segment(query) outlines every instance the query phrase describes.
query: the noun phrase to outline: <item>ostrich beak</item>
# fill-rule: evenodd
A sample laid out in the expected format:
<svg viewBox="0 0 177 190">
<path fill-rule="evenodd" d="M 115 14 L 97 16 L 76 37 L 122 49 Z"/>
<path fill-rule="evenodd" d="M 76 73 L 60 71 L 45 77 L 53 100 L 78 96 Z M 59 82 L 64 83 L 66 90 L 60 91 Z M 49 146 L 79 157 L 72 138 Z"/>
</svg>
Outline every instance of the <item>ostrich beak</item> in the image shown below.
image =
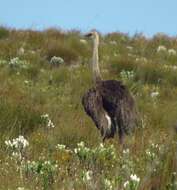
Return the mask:
<svg viewBox="0 0 177 190">
<path fill-rule="evenodd" d="M 92 35 L 92 33 L 87 33 L 83 36 L 87 37 L 91 37 Z"/>
</svg>

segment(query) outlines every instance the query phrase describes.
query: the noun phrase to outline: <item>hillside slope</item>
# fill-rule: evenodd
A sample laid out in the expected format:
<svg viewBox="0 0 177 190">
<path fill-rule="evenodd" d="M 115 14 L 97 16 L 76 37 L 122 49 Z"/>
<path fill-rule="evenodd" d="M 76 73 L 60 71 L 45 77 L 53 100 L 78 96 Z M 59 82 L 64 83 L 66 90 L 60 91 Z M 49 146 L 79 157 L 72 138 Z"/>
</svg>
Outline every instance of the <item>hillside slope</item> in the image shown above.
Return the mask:
<svg viewBox="0 0 177 190">
<path fill-rule="evenodd" d="M 0 189 L 18 189 L 23 188 L 28 190 L 41 189 L 90 189 L 110 190 L 115 189 L 173 190 L 177 189 L 177 137 L 175 129 L 177 121 L 177 39 L 159 33 L 149 40 L 141 34 L 137 34 L 132 37 L 121 33 L 113 33 L 101 36 L 100 53 L 100 67 L 104 79 L 111 79 L 122 80 L 129 88 L 136 100 L 140 115 L 141 124 L 135 133 L 126 138 L 126 144 L 123 149 L 118 143 L 118 137 L 105 143 L 105 145 L 101 144 L 101 138 L 99 132 L 84 111 L 81 104 L 81 97 L 87 89 L 92 86 L 92 79 L 89 65 L 92 52 L 90 41 L 86 41 L 79 31 L 65 31 L 54 29 L 49 29 L 41 32 L 29 30 L 17 30 L 0 27 L 0 146 Z M 26 139 L 18 138 L 21 134 Z"/>
</svg>

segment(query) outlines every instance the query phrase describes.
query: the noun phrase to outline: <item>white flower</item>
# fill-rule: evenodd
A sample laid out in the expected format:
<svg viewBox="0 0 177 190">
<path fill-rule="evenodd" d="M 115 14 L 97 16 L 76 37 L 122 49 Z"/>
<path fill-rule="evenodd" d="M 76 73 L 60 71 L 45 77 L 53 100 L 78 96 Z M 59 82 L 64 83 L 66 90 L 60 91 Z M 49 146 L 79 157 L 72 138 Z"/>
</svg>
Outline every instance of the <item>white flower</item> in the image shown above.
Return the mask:
<svg viewBox="0 0 177 190">
<path fill-rule="evenodd" d="M 78 149 L 76 148 L 74 148 L 74 153 L 77 154 L 78 153 Z"/>
<path fill-rule="evenodd" d="M 140 178 L 136 176 L 138 175 L 134 174 L 133 176 L 133 173 L 130 177 L 131 180 L 134 181 L 139 182 L 140 180 Z"/>
<path fill-rule="evenodd" d="M 54 128 L 55 127 L 51 120 L 49 120 L 47 125 L 49 129 L 50 128 Z"/>
<path fill-rule="evenodd" d="M 87 44 L 87 41 L 83 39 L 80 39 L 80 42 L 83 44 Z"/>
<path fill-rule="evenodd" d="M 172 56 L 176 55 L 176 50 L 172 49 L 169 49 L 168 52 L 168 54 Z"/>
<path fill-rule="evenodd" d="M 148 150 L 146 150 L 146 154 L 149 156 L 151 156 L 151 152 Z"/>
<path fill-rule="evenodd" d="M 52 163 L 49 161 L 44 161 L 44 165 L 50 165 Z"/>
<path fill-rule="evenodd" d="M 107 179 L 105 179 L 104 182 L 106 189 L 112 190 L 113 188 L 111 181 Z"/>
<path fill-rule="evenodd" d="M 7 140 L 6 139 L 5 144 L 9 150 L 10 149 L 12 151 L 11 154 L 12 157 L 22 162 L 23 158 L 24 159 L 23 155 L 25 151 L 25 149 L 28 145 L 29 147 L 29 143 L 21 134 L 19 137 L 11 140 Z"/>
<path fill-rule="evenodd" d="M 11 140 L 13 141 L 7 140 L 5 142 L 6 146 L 13 148 L 13 147 L 17 149 L 22 148 L 23 149 L 27 147 L 28 145 L 29 147 L 29 143 L 24 137 L 20 135 L 18 138 L 14 139 Z"/>
<path fill-rule="evenodd" d="M 64 150 L 66 147 L 66 145 L 61 144 L 57 144 L 56 148 L 60 150 Z"/>
<path fill-rule="evenodd" d="M 156 92 L 152 92 L 151 95 L 152 98 L 159 96 L 159 92 L 157 90 Z"/>
<path fill-rule="evenodd" d="M 27 86 L 30 82 L 31 81 L 26 80 L 24 82 Z"/>
<path fill-rule="evenodd" d="M 123 184 L 124 188 L 128 187 L 126 186 L 129 185 L 129 181 L 127 181 Z"/>
<path fill-rule="evenodd" d="M 152 159 L 156 158 L 155 157 L 155 153 L 150 151 L 148 148 L 145 152 L 146 154 L 146 155 Z"/>
<path fill-rule="evenodd" d="M 124 150 L 123 149 L 123 154 L 129 154 L 129 152 L 130 152 L 128 148 Z"/>
<path fill-rule="evenodd" d="M 10 140 L 6 140 L 5 142 L 6 146 L 12 146 L 12 144 Z"/>
<path fill-rule="evenodd" d="M 9 66 L 12 68 L 21 68 L 25 69 L 28 68 L 29 65 L 27 61 L 23 60 L 20 60 L 19 57 L 14 57 L 16 58 L 12 58 L 9 63 Z"/>
<path fill-rule="evenodd" d="M 84 147 L 85 145 L 83 141 L 82 141 L 76 145 L 80 146 L 78 147 Z"/>
<path fill-rule="evenodd" d="M 175 70 L 177 69 L 177 66 L 173 66 L 172 69 Z"/>
<path fill-rule="evenodd" d="M 83 181 L 85 181 L 86 182 L 91 180 L 92 178 L 92 174 L 94 173 L 90 170 L 89 170 L 83 173 Z"/>
<path fill-rule="evenodd" d="M 157 48 L 157 52 L 166 51 L 167 51 L 167 48 L 165 46 L 161 45 Z"/>
<path fill-rule="evenodd" d="M 56 66 L 64 63 L 64 59 L 60 57 L 53 56 L 50 61 L 50 64 L 55 65 L 56 65 Z"/>
<path fill-rule="evenodd" d="M 17 190 L 25 190 L 25 188 L 23 187 L 18 187 Z"/>
<path fill-rule="evenodd" d="M 19 61 L 19 58 L 17 57 L 13 58 L 12 58 L 9 63 L 9 65 L 13 66 L 18 65 Z"/>
<path fill-rule="evenodd" d="M 134 71 L 130 71 L 122 70 L 120 73 L 120 75 L 123 81 L 129 81 L 134 79 L 135 75 Z"/>
<path fill-rule="evenodd" d="M 44 119 L 45 122 L 48 128 L 54 128 L 55 126 L 49 117 L 49 115 L 48 114 L 44 114 L 40 116 L 42 117 L 40 118 Z"/>
<path fill-rule="evenodd" d="M 49 118 L 49 115 L 48 114 L 45 114 L 41 115 L 41 118 Z"/>
<path fill-rule="evenodd" d="M 12 156 L 15 158 L 20 158 L 21 156 L 22 155 L 16 152 L 12 152 Z"/>
<path fill-rule="evenodd" d="M 28 146 L 29 146 L 29 142 L 22 136 L 21 135 L 16 139 L 18 143 L 22 143 L 22 144 L 24 148 Z"/>
<path fill-rule="evenodd" d="M 104 148 L 104 147 L 103 143 L 100 143 L 100 148 Z"/>
</svg>

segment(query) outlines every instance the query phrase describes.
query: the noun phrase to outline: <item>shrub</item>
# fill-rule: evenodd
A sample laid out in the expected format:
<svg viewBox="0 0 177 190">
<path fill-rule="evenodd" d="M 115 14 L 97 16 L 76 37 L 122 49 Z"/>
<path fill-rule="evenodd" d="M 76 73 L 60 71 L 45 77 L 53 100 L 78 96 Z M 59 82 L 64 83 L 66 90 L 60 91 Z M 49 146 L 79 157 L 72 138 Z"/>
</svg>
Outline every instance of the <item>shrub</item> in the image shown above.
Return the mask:
<svg viewBox="0 0 177 190">
<path fill-rule="evenodd" d="M 135 70 L 137 65 L 136 66 L 136 62 L 135 62 L 129 58 L 127 57 L 121 57 L 119 58 L 112 58 L 114 59 L 110 60 L 111 64 L 111 69 L 113 73 L 117 73 L 117 74 L 123 70 L 127 71 L 131 71 Z"/>
<path fill-rule="evenodd" d="M 144 65 L 139 65 L 139 67 L 137 67 L 135 80 L 138 80 L 144 83 L 158 84 L 162 82 L 163 82 L 165 74 L 164 69 L 163 71 L 163 67 L 162 69 L 161 66 L 156 64 L 156 66 L 154 63 L 154 67 L 152 64 L 142 64 Z"/>
<path fill-rule="evenodd" d="M 28 161 L 25 166 L 24 169 L 27 174 L 30 175 L 30 174 L 35 176 L 37 182 L 38 180 L 38 179 L 42 181 L 42 186 L 44 190 L 46 190 L 51 189 L 54 182 L 54 176 L 56 172 L 58 166 L 57 165 L 55 161 L 45 160 L 41 160 L 37 161 Z"/>
<path fill-rule="evenodd" d="M 66 43 L 63 41 L 49 40 L 47 44 L 45 45 L 44 50 L 44 55 L 46 55 L 47 59 L 50 61 L 52 57 L 56 56 L 58 57 L 62 57 L 68 65 L 69 64 L 72 62 L 76 61 L 78 58 L 78 53 Z"/>
<path fill-rule="evenodd" d="M 21 103 L 21 105 L 10 103 L 6 100 L 3 100 L 1 97 L 0 102 L 0 108 L 1 106 L 0 115 L 0 122 L 1 138 L 7 136 L 11 137 L 16 136 L 19 134 L 21 134 L 23 135 L 31 133 L 35 128 L 41 124 L 41 120 L 40 115 L 33 107 L 28 105 L 26 101 L 26 104 L 25 102 Z"/>
<path fill-rule="evenodd" d="M 6 28 L 1 26 L 0 29 L 0 39 L 7 38 L 9 35 L 9 30 Z"/>
<path fill-rule="evenodd" d="M 28 68 L 28 64 L 24 59 L 23 61 L 21 60 L 17 57 L 13 58 L 9 61 L 9 66 L 14 69 L 16 68 L 16 69 L 20 68 L 21 70 L 21 68 L 25 69 Z"/>
<path fill-rule="evenodd" d="M 64 39 L 65 38 L 65 34 L 62 30 L 55 28 L 48 28 L 50 29 L 46 29 L 43 33 L 44 36 L 51 39 L 52 38 L 57 40 L 60 39 Z"/>
<path fill-rule="evenodd" d="M 58 66 L 64 63 L 64 62 L 63 58 L 59 57 L 53 56 L 50 61 L 50 64 L 53 66 Z"/>
</svg>

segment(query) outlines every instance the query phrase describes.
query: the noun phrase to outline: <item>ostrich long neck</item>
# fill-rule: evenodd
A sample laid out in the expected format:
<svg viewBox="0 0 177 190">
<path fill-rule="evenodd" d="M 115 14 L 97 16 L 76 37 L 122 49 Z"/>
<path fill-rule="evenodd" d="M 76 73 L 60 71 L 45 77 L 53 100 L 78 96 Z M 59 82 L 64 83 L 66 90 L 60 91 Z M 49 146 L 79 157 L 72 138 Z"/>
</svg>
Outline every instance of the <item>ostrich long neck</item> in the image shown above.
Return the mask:
<svg viewBox="0 0 177 190">
<path fill-rule="evenodd" d="M 99 37 L 97 36 L 95 36 L 93 44 L 93 51 L 92 64 L 93 80 L 95 84 L 100 81 L 102 80 L 99 67 L 99 58 L 98 53 Z"/>
</svg>

